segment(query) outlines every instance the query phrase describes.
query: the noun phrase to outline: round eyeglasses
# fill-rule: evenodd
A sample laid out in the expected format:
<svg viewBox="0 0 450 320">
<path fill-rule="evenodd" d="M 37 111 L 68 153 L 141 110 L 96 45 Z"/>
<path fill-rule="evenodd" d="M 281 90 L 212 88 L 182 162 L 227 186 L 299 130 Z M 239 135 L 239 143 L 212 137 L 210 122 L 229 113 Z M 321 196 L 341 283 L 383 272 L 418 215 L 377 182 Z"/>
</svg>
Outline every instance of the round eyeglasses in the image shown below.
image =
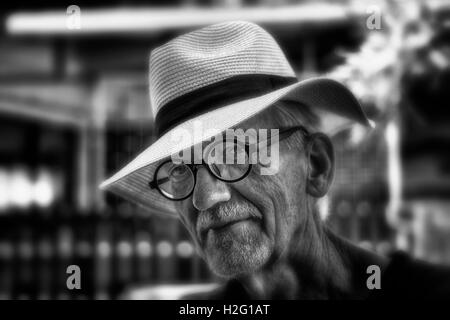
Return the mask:
<svg viewBox="0 0 450 320">
<path fill-rule="evenodd" d="M 245 178 L 251 172 L 252 166 L 249 154 L 249 145 L 238 140 L 234 140 L 225 142 L 221 141 L 208 145 L 204 151 L 202 159 L 200 164 L 175 163 L 171 160 L 164 161 L 156 168 L 153 180 L 149 182 L 150 189 L 156 189 L 165 197 L 173 201 L 178 201 L 186 199 L 193 193 L 196 183 L 198 167 L 202 165 L 206 167 L 211 174 L 216 178 L 222 181 L 229 183 L 237 182 Z M 307 130 L 301 126 L 297 126 L 279 130 L 279 142 L 292 134 L 300 129 L 305 136 L 309 135 Z"/>
<path fill-rule="evenodd" d="M 156 189 L 165 197 L 173 201 L 183 200 L 189 197 L 193 192 L 196 182 L 198 166 L 202 165 L 206 167 L 211 174 L 216 178 L 222 181 L 230 183 L 236 182 L 245 178 L 250 172 L 252 166 L 249 159 L 248 149 L 248 145 L 235 141 L 225 143 L 225 148 L 222 143 L 209 145 L 206 149 L 201 164 L 174 163 L 171 159 L 160 164 L 156 169 L 154 179 L 149 184 L 150 188 Z"/>
</svg>

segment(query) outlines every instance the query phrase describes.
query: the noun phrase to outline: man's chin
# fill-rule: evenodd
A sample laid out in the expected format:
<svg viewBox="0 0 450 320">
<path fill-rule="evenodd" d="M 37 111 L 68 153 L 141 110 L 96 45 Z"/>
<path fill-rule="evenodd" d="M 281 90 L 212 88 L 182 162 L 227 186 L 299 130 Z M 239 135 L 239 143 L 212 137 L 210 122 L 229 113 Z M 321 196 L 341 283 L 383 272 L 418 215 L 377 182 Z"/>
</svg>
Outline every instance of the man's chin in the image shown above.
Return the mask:
<svg viewBox="0 0 450 320">
<path fill-rule="evenodd" d="M 270 249 L 269 241 L 262 231 L 259 222 L 252 220 L 244 220 L 216 230 L 209 230 L 205 240 L 205 254 L 207 262 L 211 269 L 216 275 L 227 278 L 232 278 L 257 271 L 269 260 L 271 250 Z"/>
</svg>

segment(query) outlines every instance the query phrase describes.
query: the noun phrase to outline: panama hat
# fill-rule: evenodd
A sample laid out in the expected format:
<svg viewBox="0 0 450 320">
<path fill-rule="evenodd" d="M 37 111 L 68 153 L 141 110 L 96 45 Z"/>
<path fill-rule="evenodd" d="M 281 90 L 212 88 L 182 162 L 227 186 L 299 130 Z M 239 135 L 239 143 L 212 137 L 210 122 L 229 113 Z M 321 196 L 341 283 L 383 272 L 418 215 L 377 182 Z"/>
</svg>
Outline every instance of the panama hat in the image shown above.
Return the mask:
<svg viewBox="0 0 450 320">
<path fill-rule="evenodd" d="M 235 21 L 213 25 L 178 37 L 152 51 L 150 57 L 149 84 L 150 98 L 158 139 L 123 168 L 100 185 L 101 189 L 108 190 L 153 212 L 175 214 L 173 203 L 165 198 L 155 190 L 150 189 L 148 184 L 160 162 L 179 152 L 211 138 L 218 132 L 234 127 L 259 113 L 280 100 L 288 100 L 297 101 L 299 108 L 306 104 L 320 116 L 322 131 L 329 134 L 351 123 L 370 124 L 357 100 L 345 86 L 331 79 L 319 78 L 298 81 L 293 70 L 279 46 L 270 34 L 257 25 L 247 22 Z M 189 138 L 174 141 L 173 132 L 185 132 Z"/>
</svg>

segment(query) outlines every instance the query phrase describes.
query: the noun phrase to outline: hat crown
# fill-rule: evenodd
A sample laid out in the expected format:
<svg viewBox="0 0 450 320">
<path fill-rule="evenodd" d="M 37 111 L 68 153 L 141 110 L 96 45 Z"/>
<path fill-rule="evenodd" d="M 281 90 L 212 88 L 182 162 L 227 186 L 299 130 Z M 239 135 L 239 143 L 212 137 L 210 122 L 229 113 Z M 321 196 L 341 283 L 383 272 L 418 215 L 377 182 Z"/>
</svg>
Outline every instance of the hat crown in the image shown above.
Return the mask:
<svg viewBox="0 0 450 320">
<path fill-rule="evenodd" d="M 255 24 L 241 21 L 236 21 L 217 24 L 200 29 L 176 38 L 152 51 L 150 58 L 150 96 L 153 113 L 156 116 L 161 107 L 175 99 L 193 91 L 232 77 L 242 75 L 262 74 L 286 77 L 295 77 L 295 73 L 278 45 L 271 35 L 263 29 Z"/>
</svg>

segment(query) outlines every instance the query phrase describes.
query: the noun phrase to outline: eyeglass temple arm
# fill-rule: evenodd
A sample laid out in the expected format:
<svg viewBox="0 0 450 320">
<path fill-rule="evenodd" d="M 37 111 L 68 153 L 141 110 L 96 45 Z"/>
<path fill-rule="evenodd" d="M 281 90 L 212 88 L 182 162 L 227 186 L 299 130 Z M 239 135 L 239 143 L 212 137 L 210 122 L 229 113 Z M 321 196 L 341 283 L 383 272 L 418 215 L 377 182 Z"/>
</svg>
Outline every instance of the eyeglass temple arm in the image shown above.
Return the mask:
<svg viewBox="0 0 450 320">
<path fill-rule="evenodd" d="M 306 128 L 302 126 L 293 126 L 295 127 L 281 128 L 279 129 L 279 133 L 280 139 L 283 139 L 288 136 L 294 133 L 295 131 L 300 130 L 305 136 L 309 136 L 310 134 Z"/>
<path fill-rule="evenodd" d="M 302 132 L 307 138 L 310 134 L 306 128 L 302 126 L 294 126 L 296 127 L 281 128 L 279 129 L 278 134 L 274 134 L 273 137 L 278 136 L 278 141 L 282 140 L 286 138 L 298 130 L 302 131 Z M 267 140 L 260 141 L 258 144 L 258 145 L 262 143 L 267 143 L 267 146 L 270 146 L 272 141 L 270 140 L 272 139 L 265 139 Z"/>
<path fill-rule="evenodd" d="M 155 180 L 149 182 L 149 186 L 152 190 L 153 189 L 157 188 L 157 185 L 168 182 L 169 181 L 169 177 L 164 177 L 166 178 L 163 178 Z"/>
</svg>

